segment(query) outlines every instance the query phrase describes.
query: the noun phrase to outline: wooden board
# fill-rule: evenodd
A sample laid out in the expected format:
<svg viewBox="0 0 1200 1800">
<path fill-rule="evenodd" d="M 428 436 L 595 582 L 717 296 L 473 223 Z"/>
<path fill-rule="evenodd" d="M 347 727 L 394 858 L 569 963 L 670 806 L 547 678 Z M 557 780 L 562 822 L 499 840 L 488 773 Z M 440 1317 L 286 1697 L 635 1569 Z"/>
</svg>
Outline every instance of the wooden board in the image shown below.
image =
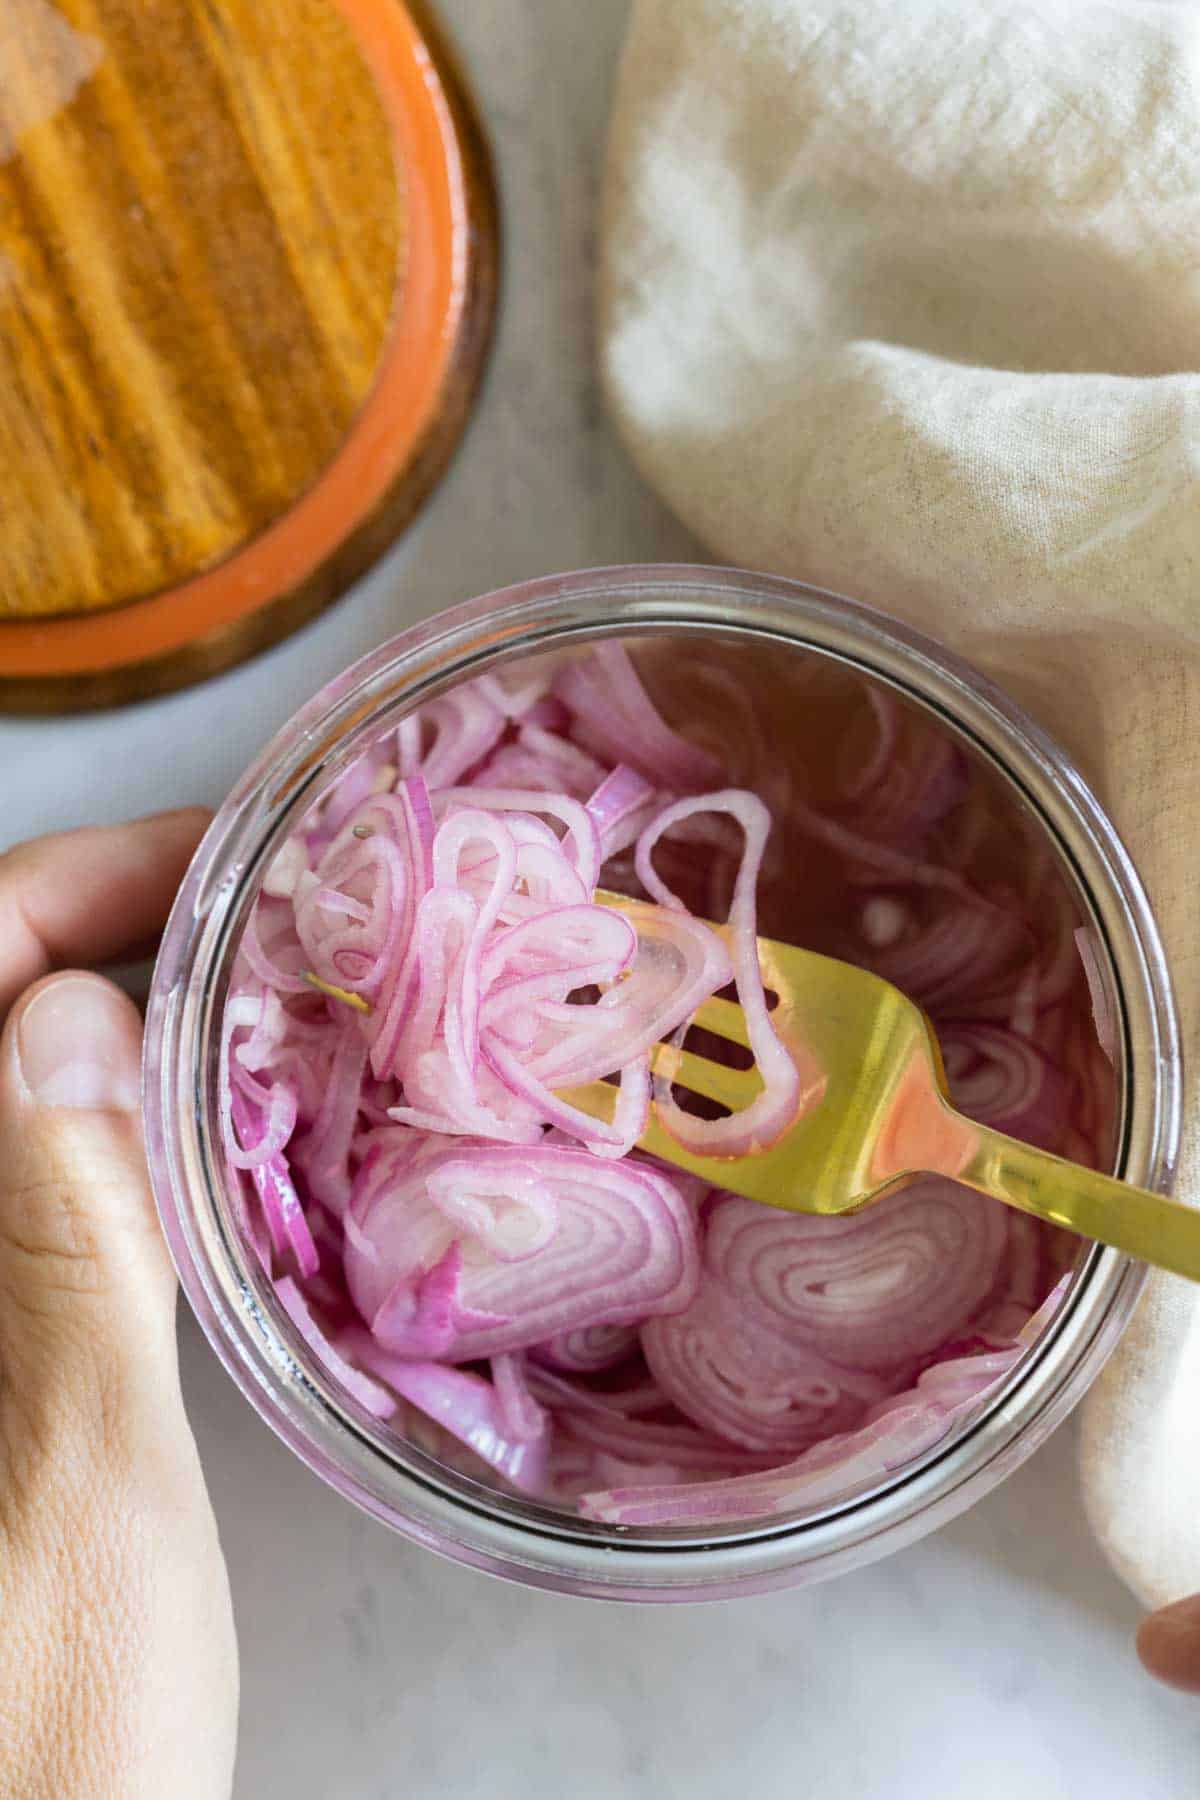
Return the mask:
<svg viewBox="0 0 1200 1800">
<path fill-rule="evenodd" d="M 400 0 L 3 0 L 0 4 L 0 703 L 20 707 L 101 703 L 174 686 L 250 653 L 326 603 L 390 541 L 435 479 L 461 429 L 487 340 L 495 275 L 494 214 L 485 155 L 449 63 Z"/>
</svg>

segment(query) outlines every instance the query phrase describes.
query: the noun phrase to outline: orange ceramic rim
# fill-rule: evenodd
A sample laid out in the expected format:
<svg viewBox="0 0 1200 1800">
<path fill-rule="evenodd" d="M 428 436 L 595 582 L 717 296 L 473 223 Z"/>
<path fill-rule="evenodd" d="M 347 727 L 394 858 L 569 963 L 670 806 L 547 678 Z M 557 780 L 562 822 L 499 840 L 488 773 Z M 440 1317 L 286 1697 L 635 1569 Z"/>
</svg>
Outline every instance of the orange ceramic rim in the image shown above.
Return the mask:
<svg viewBox="0 0 1200 1800">
<path fill-rule="evenodd" d="M 250 543 L 207 571 L 149 597 L 81 618 L 0 623 L 0 657 L 5 678 L 84 676 L 117 670 L 176 651 L 260 611 L 306 579 L 361 526 L 399 478 L 436 411 L 452 362 L 467 295 L 468 222 L 466 182 L 452 110 L 424 38 L 400 0 L 334 0 L 354 31 L 378 88 L 406 185 L 406 263 L 375 382 L 345 442 L 308 492 Z"/>
</svg>

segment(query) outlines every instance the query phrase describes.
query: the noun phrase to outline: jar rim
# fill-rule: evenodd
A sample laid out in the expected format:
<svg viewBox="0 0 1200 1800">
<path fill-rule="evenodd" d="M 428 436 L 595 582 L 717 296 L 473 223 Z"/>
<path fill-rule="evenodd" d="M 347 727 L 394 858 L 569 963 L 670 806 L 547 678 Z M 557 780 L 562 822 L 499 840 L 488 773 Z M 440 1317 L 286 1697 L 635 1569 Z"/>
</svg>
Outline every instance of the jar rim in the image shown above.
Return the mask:
<svg viewBox="0 0 1200 1800">
<path fill-rule="evenodd" d="M 701 565 L 621 565 L 522 583 L 445 611 L 372 651 L 324 687 L 272 739 L 220 808 L 185 878 L 163 940 L 148 1007 L 145 1059 L 147 1145 L 156 1200 L 182 1285 L 213 1347 L 240 1388 L 282 1438 L 338 1491 L 409 1537 L 491 1572 L 537 1585 L 622 1599 L 714 1599 L 832 1574 L 910 1541 L 964 1509 L 1028 1456 L 1080 1398 L 1121 1335 L 1145 1276 L 1141 1265 L 1098 1245 L 1089 1252 L 1058 1315 L 975 1419 L 882 1484 L 799 1516 L 731 1528 L 631 1530 L 569 1519 L 453 1476 L 418 1449 L 397 1452 L 297 1349 L 286 1317 L 255 1278 L 230 1228 L 210 1127 L 214 1022 L 232 945 L 267 861 L 294 822 L 380 731 L 440 691 L 503 661 L 610 635 L 628 639 L 674 633 L 774 640 L 842 663 L 904 694 L 983 756 L 1035 813 L 1096 922 L 1113 980 L 1121 1024 L 1124 1106 L 1117 1172 L 1164 1191 L 1170 1186 L 1180 1133 L 1182 1086 L 1178 1027 L 1165 957 L 1145 892 L 1115 829 L 1078 771 L 1052 739 L 992 682 L 933 640 L 865 604 L 779 577 Z"/>
</svg>

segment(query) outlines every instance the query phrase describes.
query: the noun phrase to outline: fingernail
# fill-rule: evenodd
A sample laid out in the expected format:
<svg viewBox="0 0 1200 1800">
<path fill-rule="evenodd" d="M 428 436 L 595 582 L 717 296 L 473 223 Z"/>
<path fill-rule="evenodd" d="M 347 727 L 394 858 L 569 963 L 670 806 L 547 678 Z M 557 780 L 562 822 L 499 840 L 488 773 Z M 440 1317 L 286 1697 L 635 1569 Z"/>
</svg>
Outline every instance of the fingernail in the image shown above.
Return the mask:
<svg viewBox="0 0 1200 1800">
<path fill-rule="evenodd" d="M 140 1031 L 136 1010 L 124 996 L 98 976 L 70 975 L 49 982 L 34 995 L 19 1018 L 16 1038 L 18 1065 L 31 1098 L 40 1106 L 133 1112 L 140 1102 Z"/>
</svg>

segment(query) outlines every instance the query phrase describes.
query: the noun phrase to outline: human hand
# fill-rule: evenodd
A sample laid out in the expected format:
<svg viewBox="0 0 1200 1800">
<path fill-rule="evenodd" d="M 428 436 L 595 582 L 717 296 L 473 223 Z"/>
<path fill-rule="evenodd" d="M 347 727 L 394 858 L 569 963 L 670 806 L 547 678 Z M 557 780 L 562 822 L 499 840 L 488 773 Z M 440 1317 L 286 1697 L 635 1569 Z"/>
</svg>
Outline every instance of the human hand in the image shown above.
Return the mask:
<svg viewBox="0 0 1200 1800">
<path fill-rule="evenodd" d="M 1159 1680 L 1190 1693 L 1200 1694 L 1200 1594 L 1163 1608 L 1148 1616 L 1139 1630 L 1137 1642 L 1138 1652 L 1144 1667 Z"/>
<path fill-rule="evenodd" d="M 206 818 L 196 808 L 117 827 L 42 839 L 0 856 L 0 1023 L 0 1187 L 0 1794 L 34 1800 L 210 1799 L 230 1792 L 237 1707 L 237 1658 L 226 1571 L 179 1385 L 174 1332 L 175 1282 L 150 1195 L 140 1135 L 139 1087 L 140 1021 L 132 1001 L 96 974 L 46 974 L 51 968 L 133 955 L 157 934 Z"/>
</svg>

